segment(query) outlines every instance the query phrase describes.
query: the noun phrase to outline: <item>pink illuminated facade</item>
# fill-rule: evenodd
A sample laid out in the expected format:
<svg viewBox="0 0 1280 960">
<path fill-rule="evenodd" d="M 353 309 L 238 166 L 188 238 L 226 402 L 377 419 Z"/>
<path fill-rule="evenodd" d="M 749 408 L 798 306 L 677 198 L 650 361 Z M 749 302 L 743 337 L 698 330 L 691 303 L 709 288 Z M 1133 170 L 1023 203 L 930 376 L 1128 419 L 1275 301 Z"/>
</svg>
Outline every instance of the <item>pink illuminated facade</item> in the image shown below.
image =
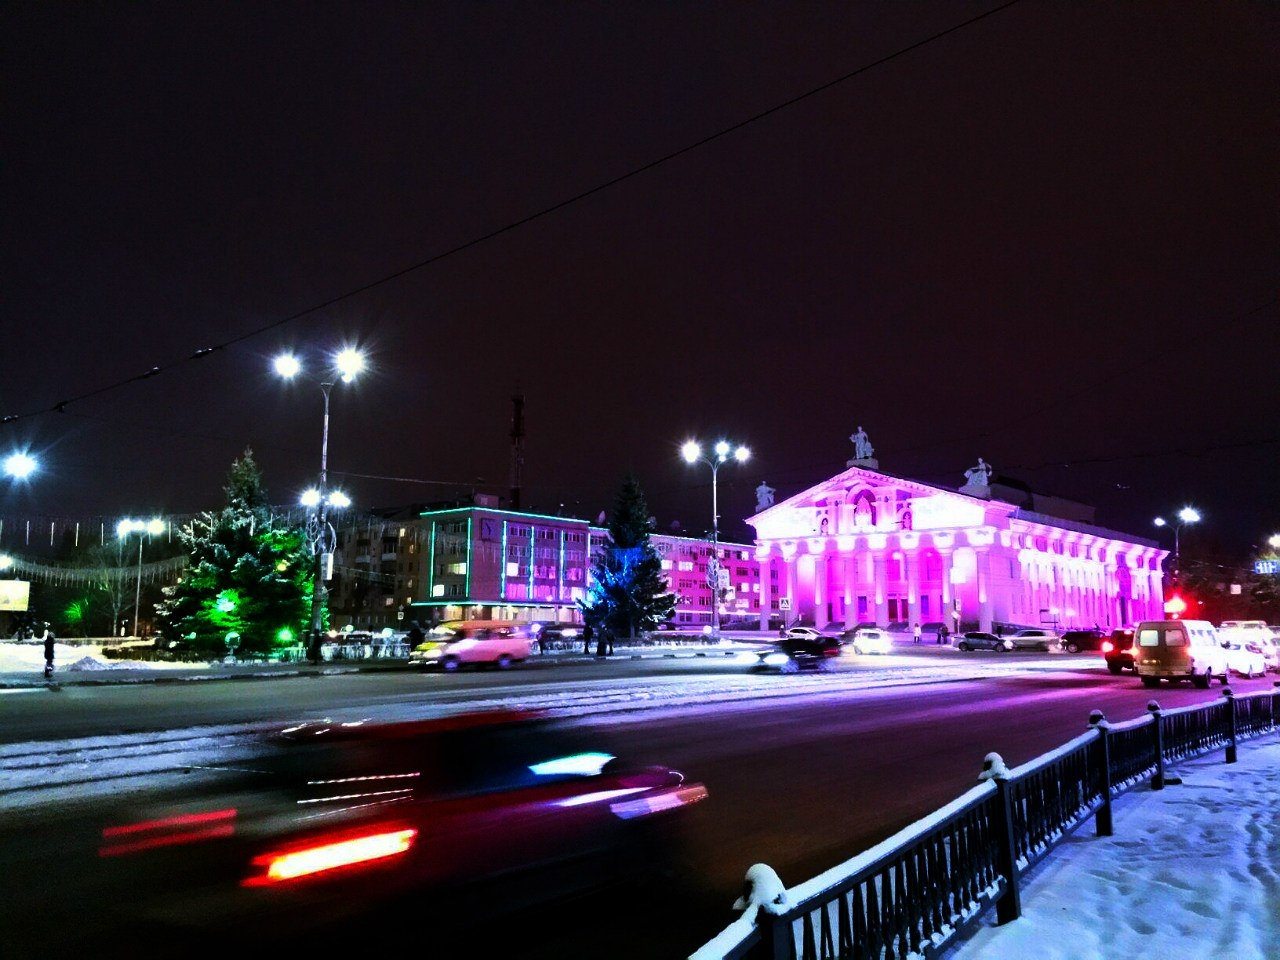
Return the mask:
<svg viewBox="0 0 1280 960">
<path fill-rule="evenodd" d="M 817 626 L 898 623 L 944 624 L 951 630 L 1052 626 L 1058 629 L 1126 626 L 1142 619 L 1163 619 L 1163 562 L 1167 554 L 1157 544 L 1080 522 L 1053 518 L 995 499 L 985 499 L 855 466 L 748 519 L 757 532 L 755 558 L 760 561 L 757 611 L 763 629 L 771 611 L 790 608 L 786 620 L 800 620 Z"/>
</svg>

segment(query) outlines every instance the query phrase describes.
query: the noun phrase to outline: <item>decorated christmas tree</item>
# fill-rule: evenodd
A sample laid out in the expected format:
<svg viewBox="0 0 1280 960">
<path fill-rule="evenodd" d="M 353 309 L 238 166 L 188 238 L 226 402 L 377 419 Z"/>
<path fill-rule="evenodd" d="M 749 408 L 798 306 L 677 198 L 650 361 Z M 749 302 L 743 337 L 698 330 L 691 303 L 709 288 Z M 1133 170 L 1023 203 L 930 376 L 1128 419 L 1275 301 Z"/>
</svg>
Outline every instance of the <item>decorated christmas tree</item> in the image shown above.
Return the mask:
<svg viewBox="0 0 1280 960">
<path fill-rule="evenodd" d="M 188 566 L 179 583 L 164 589 L 166 599 L 156 606 L 165 637 L 204 654 L 219 655 L 234 647 L 241 654 L 267 654 L 272 648 L 294 644 L 309 616 L 311 591 L 311 557 L 304 531 L 272 513 L 253 454 L 248 450 L 232 464 L 225 489 L 227 505 L 216 513 L 206 513 L 183 528 L 179 536 L 191 555 Z"/>
<path fill-rule="evenodd" d="M 610 538 L 599 561 L 593 565 L 588 600 L 581 604 L 585 621 L 594 628 L 606 630 L 616 636 L 634 638 L 639 631 L 651 629 L 670 618 L 677 598 L 668 591 L 659 556 L 649 540 L 652 526 L 643 492 L 637 479 L 628 474 L 618 494 L 608 524 Z"/>
</svg>

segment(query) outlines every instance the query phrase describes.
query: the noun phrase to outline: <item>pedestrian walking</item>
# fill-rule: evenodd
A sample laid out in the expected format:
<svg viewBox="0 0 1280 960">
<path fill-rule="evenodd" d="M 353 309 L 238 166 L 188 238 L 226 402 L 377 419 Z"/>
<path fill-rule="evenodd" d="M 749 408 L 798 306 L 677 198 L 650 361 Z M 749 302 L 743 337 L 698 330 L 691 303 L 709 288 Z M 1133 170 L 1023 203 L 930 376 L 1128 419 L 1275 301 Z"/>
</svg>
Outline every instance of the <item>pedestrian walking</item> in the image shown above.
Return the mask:
<svg viewBox="0 0 1280 960">
<path fill-rule="evenodd" d="M 947 628 L 945 624 L 939 624 L 937 631 L 936 643 L 939 645 L 946 645 L 948 638 Z"/>
<path fill-rule="evenodd" d="M 913 627 L 913 643 L 918 644 L 922 643 L 922 632 L 920 624 L 916 623 Z"/>
<path fill-rule="evenodd" d="M 47 680 L 51 679 L 54 671 L 55 653 L 55 635 L 48 622 L 43 623 L 43 633 L 42 637 L 44 649 L 44 657 L 45 661 L 44 674 L 44 678 Z"/>
<path fill-rule="evenodd" d="M 585 623 L 583 629 L 582 634 L 584 646 L 583 655 L 586 656 L 590 655 L 592 641 L 594 638 L 594 629 L 591 623 Z"/>
</svg>

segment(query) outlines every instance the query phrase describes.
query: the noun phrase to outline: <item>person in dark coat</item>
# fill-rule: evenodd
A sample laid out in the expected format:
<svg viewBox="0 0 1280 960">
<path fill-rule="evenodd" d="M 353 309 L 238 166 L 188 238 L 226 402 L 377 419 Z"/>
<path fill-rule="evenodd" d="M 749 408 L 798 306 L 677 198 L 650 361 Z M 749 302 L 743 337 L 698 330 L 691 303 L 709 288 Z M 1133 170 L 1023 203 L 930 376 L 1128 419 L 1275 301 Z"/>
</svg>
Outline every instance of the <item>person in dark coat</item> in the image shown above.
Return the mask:
<svg viewBox="0 0 1280 960">
<path fill-rule="evenodd" d="M 46 680 L 51 679 L 54 670 L 55 650 L 55 635 L 46 621 L 43 625 L 43 639 L 45 664 L 44 671 L 44 676 Z"/>
<path fill-rule="evenodd" d="M 591 644 L 594 637 L 594 629 L 591 623 L 585 623 L 582 632 L 584 647 L 583 655 L 586 656 L 590 655 L 591 649 Z"/>
<path fill-rule="evenodd" d="M 410 627 L 406 635 L 406 641 L 411 651 L 415 649 L 425 641 L 425 634 L 417 620 L 411 622 Z"/>
<path fill-rule="evenodd" d="M 936 641 L 937 645 L 945 645 L 948 641 L 948 631 L 945 624 L 940 624 L 937 630 Z"/>
</svg>

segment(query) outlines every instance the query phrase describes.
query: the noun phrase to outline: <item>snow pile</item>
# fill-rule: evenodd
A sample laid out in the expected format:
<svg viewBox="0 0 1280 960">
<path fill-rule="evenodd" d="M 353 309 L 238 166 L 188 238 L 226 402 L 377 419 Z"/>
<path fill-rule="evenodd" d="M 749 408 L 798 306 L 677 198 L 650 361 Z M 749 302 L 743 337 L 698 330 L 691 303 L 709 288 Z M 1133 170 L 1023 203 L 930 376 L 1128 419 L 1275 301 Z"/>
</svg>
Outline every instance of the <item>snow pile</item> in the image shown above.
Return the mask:
<svg viewBox="0 0 1280 960">
<path fill-rule="evenodd" d="M 1033 956 L 1039 960 L 1099 960 L 1126 957 L 1167 957 L 1185 960 L 1263 960 L 1276 957 L 1280 936 L 1280 744 L 1254 742 L 1241 745 L 1239 764 L 1226 765 L 1221 750 L 1177 766 L 1184 783 L 1156 792 L 1141 787 L 1114 802 L 1114 837 L 1095 838 L 1089 825 L 1055 850 L 1022 888 L 1023 918 L 996 928 L 991 914 L 976 934 L 952 953 L 954 960 Z"/>
<path fill-rule="evenodd" d="M 104 661 L 90 656 L 84 656 L 66 666 L 64 669 L 77 672 L 86 671 L 97 671 L 110 669 L 111 665 Z"/>
<path fill-rule="evenodd" d="M 55 671 L 60 673 L 64 671 L 80 672 L 114 670 L 144 670 L 201 668 L 208 665 L 201 663 L 125 660 L 114 660 L 103 657 L 101 645 L 93 644 L 73 645 L 55 642 Z M 24 643 L 0 643 L 0 673 L 25 673 L 42 674 L 45 663 L 42 643 Z"/>
</svg>

